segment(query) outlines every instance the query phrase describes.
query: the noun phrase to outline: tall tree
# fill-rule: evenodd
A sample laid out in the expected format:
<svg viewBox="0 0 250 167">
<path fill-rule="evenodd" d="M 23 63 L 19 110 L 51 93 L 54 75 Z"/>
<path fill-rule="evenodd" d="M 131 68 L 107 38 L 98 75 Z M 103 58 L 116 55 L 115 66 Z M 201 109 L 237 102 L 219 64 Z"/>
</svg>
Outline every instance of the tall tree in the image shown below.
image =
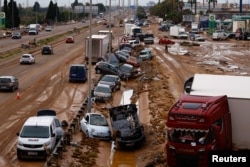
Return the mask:
<svg viewBox="0 0 250 167">
<path fill-rule="evenodd" d="M 50 24 L 53 19 L 54 21 L 54 10 L 53 12 L 54 8 L 53 7 L 54 5 L 52 1 L 53 0 L 51 0 L 49 4 L 46 16 L 47 23 Z"/>
<path fill-rule="evenodd" d="M 8 9 L 8 1 L 6 0 L 4 0 L 3 12 L 5 12 L 5 14 L 6 28 L 12 27 L 11 26 L 11 17 L 9 13 L 10 11 Z"/>
<path fill-rule="evenodd" d="M 19 27 L 20 23 L 19 11 L 18 10 L 16 2 L 14 0 L 10 0 L 10 1 L 7 6 L 7 10 L 6 15 L 8 15 L 8 20 L 6 19 L 7 20 L 6 23 L 6 28 L 12 28 Z"/>
</svg>

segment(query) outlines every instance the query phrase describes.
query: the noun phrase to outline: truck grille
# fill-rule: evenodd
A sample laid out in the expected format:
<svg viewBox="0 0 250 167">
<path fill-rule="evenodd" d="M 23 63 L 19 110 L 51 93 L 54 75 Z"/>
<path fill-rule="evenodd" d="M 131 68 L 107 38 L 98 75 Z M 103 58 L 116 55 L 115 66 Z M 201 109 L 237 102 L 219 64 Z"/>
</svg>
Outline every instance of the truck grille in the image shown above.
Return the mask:
<svg viewBox="0 0 250 167">
<path fill-rule="evenodd" d="M 27 148 L 40 148 L 44 146 L 42 145 L 34 145 L 24 144 L 23 146 Z"/>
<path fill-rule="evenodd" d="M 177 166 L 180 167 L 198 167 L 198 157 L 193 155 L 192 156 L 188 155 L 177 155 Z"/>
</svg>

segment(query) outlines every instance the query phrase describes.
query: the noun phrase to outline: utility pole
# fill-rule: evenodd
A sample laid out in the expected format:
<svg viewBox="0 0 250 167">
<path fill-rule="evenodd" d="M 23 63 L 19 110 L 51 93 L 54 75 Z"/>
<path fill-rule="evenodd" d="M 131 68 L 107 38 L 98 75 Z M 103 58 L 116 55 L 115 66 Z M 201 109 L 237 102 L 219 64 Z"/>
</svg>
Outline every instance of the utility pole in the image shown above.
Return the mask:
<svg viewBox="0 0 250 167">
<path fill-rule="evenodd" d="M 112 25 L 111 20 L 111 0 L 108 1 L 110 1 L 109 4 L 109 54 L 108 58 L 110 56 L 111 52 L 112 43 L 111 34 L 111 23 Z"/>
<path fill-rule="evenodd" d="M 92 0 L 90 0 L 90 4 L 89 19 L 89 34 L 88 45 L 88 49 L 89 51 L 85 53 L 90 55 L 87 56 L 89 57 L 88 62 L 88 97 L 87 112 L 90 113 L 91 113 L 92 102 L 91 93 L 92 88 L 91 87 L 91 81 L 92 83 L 91 75 L 92 59 Z"/>
<path fill-rule="evenodd" d="M 12 30 L 14 27 L 14 0 L 12 0 Z"/>
<path fill-rule="evenodd" d="M 36 25 L 38 22 L 38 2 L 36 0 L 35 6 L 36 4 L 35 8 L 36 6 Z"/>
</svg>

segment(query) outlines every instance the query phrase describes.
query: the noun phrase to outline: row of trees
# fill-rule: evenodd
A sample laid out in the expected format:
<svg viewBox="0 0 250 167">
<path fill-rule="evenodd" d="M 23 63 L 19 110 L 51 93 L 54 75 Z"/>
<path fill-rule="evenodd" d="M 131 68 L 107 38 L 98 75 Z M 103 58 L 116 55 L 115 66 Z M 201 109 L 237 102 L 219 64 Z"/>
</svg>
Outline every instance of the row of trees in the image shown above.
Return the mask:
<svg viewBox="0 0 250 167">
<path fill-rule="evenodd" d="M 19 7 L 17 7 L 17 5 L 16 1 L 12 0 L 9 1 L 9 2 L 6 0 L 4 0 L 3 10 L 1 11 L 5 12 L 5 18 L 6 28 L 15 28 L 20 26 L 21 22 L 21 17 L 19 16 L 23 16 L 24 20 L 28 18 L 26 17 L 25 19 L 25 16 L 24 12 L 26 13 L 28 12 L 28 8 L 26 12 L 25 10 L 19 3 Z M 40 7 L 40 4 L 36 1 L 32 9 L 31 15 L 33 19 L 29 20 L 32 21 L 29 23 L 48 22 L 46 23 L 53 21 L 53 20 L 58 21 L 56 20 L 60 21 L 60 18 L 59 9 L 56 2 L 54 5 L 52 1 L 51 0 L 46 14 L 46 16 L 42 19 L 37 17 L 40 15 L 38 14 L 42 12 L 42 11 Z"/>
<path fill-rule="evenodd" d="M 74 11 L 75 6 L 85 6 L 81 3 L 78 3 L 78 0 L 75 0 L 75 2 L 71 4 L 71 8 L 61 7 L 59 9 L 58 5 L 51 0 L 47 8 L 41 8 L 40 4 L 36 1 L 33 6 L 34 7 L 27 7 L 25 8 L 20 4 L 17 5 L 16 1 L 12 0 L 4 0 L 4 4 L 1 11 L 5 12 L 5 18 L 6 28 L 14 28 L 18 27 L 22 24 L 23 25 L 27 25 L 33 23 L 37 23 L 41 24 L 45 23 L 49 24 L 53 24 L 57 22 L 64 22 L 68 21 L 72 18 L 73 20 L 74 15 L 77 16 L 71 11 Z M 100 4 L 93 4 L 93 6 L 98 6 L 99 12 L 103 12 L 103 14 L 106 10 L 105 6 L 103 4 L 99 3 Z M 87 16 L 87 14 L 83 13 L 77 15 L 82 18 Z M 86 6 L 89 6 L 91 4 L 87 3 L 86 2 Z"/>
</svg>

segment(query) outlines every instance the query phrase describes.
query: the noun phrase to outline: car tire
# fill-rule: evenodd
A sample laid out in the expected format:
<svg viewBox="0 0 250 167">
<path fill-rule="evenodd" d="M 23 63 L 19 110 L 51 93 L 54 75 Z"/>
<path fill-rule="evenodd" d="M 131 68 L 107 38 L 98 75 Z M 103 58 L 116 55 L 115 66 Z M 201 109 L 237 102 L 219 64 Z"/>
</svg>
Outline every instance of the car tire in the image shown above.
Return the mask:
<svg viewBox="0 0 250 167">
<path fill-rule="evenodd" d="M 101 74 L 101 70 L 100 69 L 96 69 L 96 74 Z"/>
<path fill-rule="evenodd" d="M 88 137 L 89 139 L 89 134 L 87 129 L 85 133 L 87 139 Z"/>
<path fill-rule="evenodd" d="M 11 88 L 12 93 L 13 92 L 17 89 L 13 86 L 12 88 Z"/>
</svg>

